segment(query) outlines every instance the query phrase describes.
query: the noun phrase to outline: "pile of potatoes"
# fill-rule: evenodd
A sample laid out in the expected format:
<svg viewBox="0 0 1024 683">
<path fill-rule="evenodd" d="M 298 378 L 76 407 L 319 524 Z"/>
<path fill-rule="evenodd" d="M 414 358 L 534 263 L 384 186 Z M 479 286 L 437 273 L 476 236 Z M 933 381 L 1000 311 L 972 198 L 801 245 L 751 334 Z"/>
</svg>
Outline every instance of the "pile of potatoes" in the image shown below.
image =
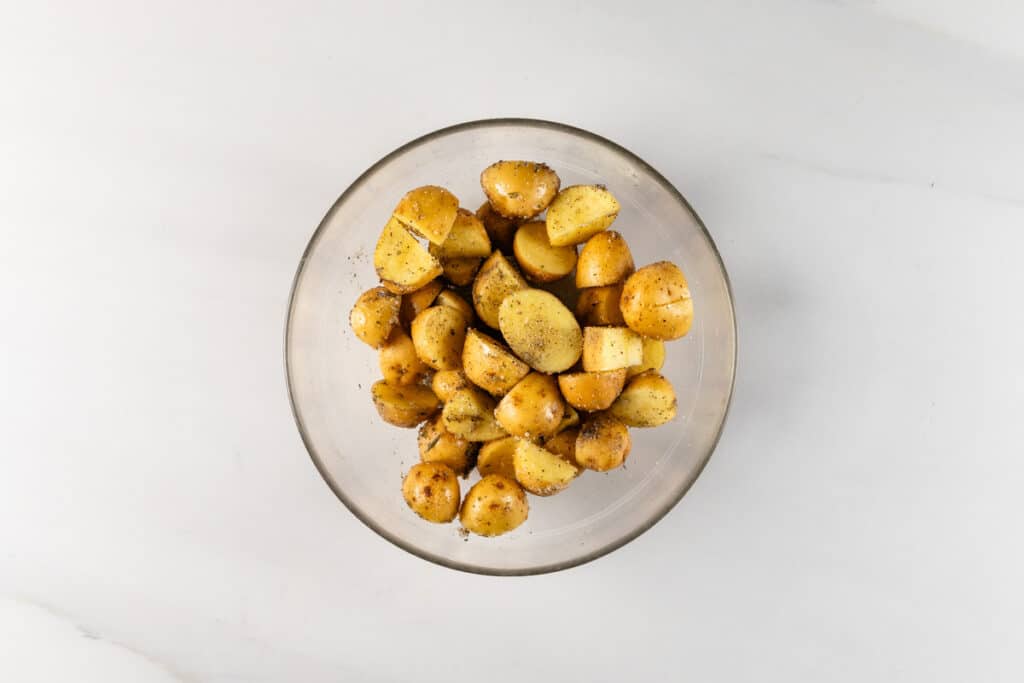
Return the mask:
<svg viewBox="0 0 1024 683">
<path fill-rule="evenodd" d="M 458 515 L 465 530 L 485 536 L 498 536 L 519 526 L 529 516 L 526 492 L 545 497 L 563 490 L 585 469 L 603 472 L 622 466 L 631 449 L 630 427 L 656 427 L 675 418 L 677 397 L 671 384 L 662 374 L 666 342 L 686 335 L 692 323 L 693 306 L 686 278 L 677 265 L 664 261 L 636 269 L 624 236 L 608 229 L 619 213 L 619 203 L 608 189 L 594 184 L 561 188 L 557 173 L 543 163 L 501 160 L 483 171 L 480 182 L 488 200 L 474 213 L 460 207 L 458 199 L 443 187 L 425 186 L 409 191 L 398 204 L 377 242 L 373 263 L 382 284 L 360 295 L 349 319 L 355 335 L 379 352 L 382 379 L 372 386 L 372 398 L 382 420 L 399 427 L 420 427 L 418 441 L 421 462 L 408 470 L 401 492 L 410 508 L 429 522 L 449 523 Z M 579 296 L 574 311 L 542 286 L 573 275 Z M 482 477 L 462 498 L 458 477 L 467 477 L 474 466 Z"/>
</svg>

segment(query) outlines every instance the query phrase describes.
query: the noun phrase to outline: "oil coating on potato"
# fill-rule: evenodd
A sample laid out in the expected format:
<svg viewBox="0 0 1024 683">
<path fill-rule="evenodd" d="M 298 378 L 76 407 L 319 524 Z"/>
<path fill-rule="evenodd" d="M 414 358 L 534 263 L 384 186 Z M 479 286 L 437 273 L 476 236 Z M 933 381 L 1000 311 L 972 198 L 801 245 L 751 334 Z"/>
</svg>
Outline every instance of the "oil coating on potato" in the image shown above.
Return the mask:
<svg viewBox="0 0 1024 683">
<path fill-rule="evenodd" d="M 622 290 L 622 284 L 608 285 L 610 286 L 588 288 L 581 290 L 575 309 L 577 317 L 582 325 L 589 326 L 602 326 L 606 325 L 619 326 L 626 326 L 620 310 L 620 301 Z"/>
<path fill-rule="evenodd" d="M 576 427 L 573 427 L 559 432 L 556 435 L 545 441 L 544 448 L 550 452 L 558 456 L 575 467 L 578 471 L 582 469 L 575 457 L 576 443 L 580 429 Z"/>
<path fill-rule="evenodd" d="M 687 281 L 681 270 L 674 263 L 663 261 L 640 268 L 626 280 L 620 301 L 620 305 L 626 324 L 633 330 L 646 337 L 663 340 L 674 340 L 686 335 L 691 326 L 693 318 L 693 304 Z"/>
<path fill-rule="evenodd" d="M 491 474 L 498 474 L 514 479 L 515 473 L 512 459 L 518 441 L 515 437 L 509 436 L 484 443 L 480 449 L 477 460 L 477 469 L 482 477 Z"/>
<path fill-rule="evenodd" d="M 456 474 L 446 465 L 439 463 L 418 463 L 411 468 L 403 481 L 402 489 L 403 497 L 410 508 L 423 519 L 436 523 L 448 523 L 454 519 L 459 510 L 460 488 Z"/>
<path fill-rule="evenodd" d="M 631 439 L 626 424 L 608 413 L 598 413 L 585 421 L 577 438 L 575 454 L 576 460 L 582 467 L 596 471 L 606 471 L 617 468 L 623 464 L 631 449 Z"/>
<path fill-rule="evenodd" d="M 588 412 L 604 410 L 610 406 L 622 391 L 626 378 L 626 369 L 617 369 L 612 371 L 567 373 L 559 375 L 558 384 L 565 401 L 575 408 Z"/>
<path fill-rule="evenodd" d="M 437 305 L 449 306 L 460 312 L 466 320 L 468 324 L 472 324 L 475 318 L 475 314 L 473 308 L 464 298 L 454 291 L 450 289 L 445 289 L 439 293 L 435 301 Z"/>
<path fill-rule="evenodd" d="M 463 344 L 466 336 L 467 322 L 463 315 L 453 308 L 445 306 L 433 306 L 418 314 L 411 326 L 411 335 L 417 354 L 424 363 L 435 370 L 450 370 L 460 368 Z"/>
<path fill-rule="evenodd" d="M 349 320 L 352 330 L 360 340 L 374 348 L 379 348 L 384 344 L 399 321 L 400 297 L 383 287 L 375 287 L 360 295 L 350 313 Z"/>
<path fill-rule="evenodd" d="M 445 188 L 428 185 L 411 190 L 400 200 L 393 213 L 394 218 L 407 228 L 427 239 L 434 244 L 443 244 L 455 222 L 459 206 L 457 198 Z"/>
<path fill-rule="evenodd" d="M 400 326 L 396 326 L 388 340 L 381 348 L 379 354 L 379 364 L 383 379 L 389 384 L 400 386 L 412 385 L 418 383 L 426 377 L 429 369 L 421 360 L 417 354 L 413 341 Z"/>
<path fill-rule="evenodd" d="M 473 283 L 472 294 L 474 307 L 480 319 L 488 326 L 494 328 L 499 328 L 499 309 L 504 299 L 512 293 L 530 288 L 528 284 L 520 273 L 501 252 L 495 251 L 482 265 Z"/>
<path fill-rule="evenodd" d="M 443 272 L 440 263 L 393 217 L 386 225 L 377 243 L 374 254 L 374 267 L 383 284 L 389 291 L 399 294 L 406 294 L 420 289 Z"/>
<path fill-rule="evenodd" d="M 530 439 L 534 439 L 554 434 L 562 420 L 564 413 L 564 404 L 559 393 L 557 383 L 552 376 L 534 372 L 528 375 L 513 387 L 499 402 L 495 411 L 495 416 L 501 426 L 510 434 Z"/>
<path fill-rule="evenodd" d="M 384 421 L 395 426 L 407 428 L 415 427 L 440 409 L 440 403 L 430 388 L 420 385 L 398 386 L 390 385 L 381 379 L 372 386 L 371 392 L 375 407 Z"/>
<path fill-rule="evenodd" d="M 604 231 L 596 234 L 585 243 L 579 255 L 576 276 L 576 286 L 580 288 L 601 287 L 623 282 L 634 270 L 634 262 L 628 246 L 621 234 L 615 231 Z"/>
<path fill-rule="evenodd" d="M 421 462 L 438 462 L 446 465 L 459 475 L 465 475 L 470 468 L 470 461 L 474 446 L 471 442 L 449 432 L 444 428 L 441 416 L 437 415 L 429 420 L 421 426 L 418 436 L 418 444 Z"/>
<path fill-rule="evenodd" d="M 494 413 L 496 405 L 494 399 L 478 388 L 470 386 L 455 391 L 444 405 L 442 413 L 444 427 L 450 432 L 471 441 L 489 441 L 507 436 L 508 434 L 495 419 Z"/>
<path fill-rule="evenodd" d="M 546 218 L 546 225 L 550 243 L 555 246 L 564 246 L 582 243 L 594 235 L 609 227 L 618 215 L 620 208 L 618 201 L 605 187 L 598 185 L 578 185 L 565 188 L 556 196 L 549 208 Z"/>
<path fill-rule="evenodd" d="M 574 316 L 557 297 L 543 290 L 530 289 L 515 292 L 504 298 L 499 309 L 499 327 L 506 341 L 515 354 L 534 369 L 546 373 L 562 372 L 572 366 L 580 357 L 583 345 L 582 332 Z"/>
<path fill-rule="evenodd" d="M 649 370 L 660 371 L 664 365 L 665 357 L 665 345 L 663 341 L 644 337 L 642 340 L 642 360 L 640 364 L 632 366 L 627 369 L 627 377 L 633 377 Z"/>
<path fill-rule="evenodd" d="M 477 330 L 471 329 L 467 334 L 462 357 L 463 368 L 470 381 L 495 396 L 503 396 L 530 372 L 530 367 L 517 358 L 504 344 Z"/>
<path fill-rule="evenodd" d="M 482 222 L 494 248 L 498 249 L 511 254 L 513 238 L 519 223 L 516 219 L 505 217 L 495 211 L 489 201 L 485 201 L 477 210 L 476 215 Z"/>
<path fill-rule="evenodd" d="M 522 225 L 516 232 L 513 244 L 513 250 L 517 261 L 526 277 L 535 282 L 552 282 L 568 275 L 576 265 L 577 255 L 575 246 L 554 247 L 548 241 L 546 228 L 544 222 L 532 222 Z"/>
<path fill-rule="evenodd" d="M 674 389 L 668 379 L 652 370 L 632 378 L 608 411 L 630 427 L 655 427 L 666 423 L 675 418 L 677 411 L 677 402 Z"/>
<path fill-rule="evenodd" d="M 516 480 L 528 491 L 538 496 L 550 496 L 566 488 L 578 474 L 578 468 L 561 457 L 527 440 L 520 439 L 516 446 L 513 459 Z"/>
<path fill-rule="evenodd" d="M 584 333 L 582 365 L 585 372 L 599 372 L 626 368 L 642 363 L 643 354 L 642 340 L 640 336 L 627 327 L 585 327 Z"/>
<path fill-rule="evenodd" d="M 499 161 L 486 168 L 481 174 L 480 182 L 491 206 L 500 214 L 507 217 L 527 219 L 537 215 L 547 208 L 557 194 L 560 184 L 560 180 L 557 174 L 545 164 L 526 161 Z"/>
<path fill-rule="evenodd" d="M 437 397 L 443 402 L 447 402 L 457 390 L 469 386 L 468 380 L 464 373 L 460 368 L 453 370 L 449 370 L 437 371 L 433 376 L 431 382 L 432 389 Z"/>
<path fill-rule="evenodd" d="M 447 259 L 466 258 L 485 258 L 490 255 L 492 249 L 490 240 L 483 223 L 476 215 L 465 209 L 459 208 L 455 221 L 444 242 L 440 245 L 430 244 L 429 252 L 442 262 Z"/>
<path fill-rule="evenodd" d="M 415 291 L 402 295 L 399 316 L 401 324 L 408 327 L 418 314 L 433 304 L 436 298 L 445 286 L 440 280 L 435 279 Z"/>
<path fill-rule="evenodd" d="M 460 521 L 463 527 L 473 533 L 484 536 L 497 536 L 513 530 L 522 524 L 528 518 L 529 508 L 525 493 L 520 485 L 514 480 L 501 475 L 491 474 L 484 477 L 467 492 L 460 511 Z"/>
</svg>

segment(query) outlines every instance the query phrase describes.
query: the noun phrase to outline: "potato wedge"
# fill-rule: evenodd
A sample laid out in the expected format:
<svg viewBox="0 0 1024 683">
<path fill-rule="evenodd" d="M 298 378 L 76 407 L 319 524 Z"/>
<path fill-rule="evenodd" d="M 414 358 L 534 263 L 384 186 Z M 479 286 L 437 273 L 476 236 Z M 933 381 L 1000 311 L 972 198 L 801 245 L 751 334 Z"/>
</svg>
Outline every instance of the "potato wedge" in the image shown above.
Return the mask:
<svg viewBox="0 0 1024 683">
<path fill-rule="evenodd" d="M 461 287 L 470 284 L 473 280 L 481 266 L 482 259 L 478 258 L 456 258 L 454 259 L 446 259 L 440 262 L 444 277 L 451 285 Z"/>
<path fill-rule="evenodd" d="M 600 372 L 627 368 L 641 363 L 643 350 L 641 337 L 627 327 L 585 327 L 584 334 L 582 363 L 584 372 Z"/>
<path fill-rule="evenodd" d="M 496 474 L 491 474 L 484 477 L 468 491 L 463 501 L 459 515 L 462 526 L 472 533 L 484 536 L 497 536 L 513 530 L 522 524 L 528 517 L 529 507 L 524 489 L 513 479 Z"/>
<path fill-rule="evenodd" d="M 357 338 L 374 348 L 380 348 L 387 340 L 395 326 L 399 324 L 400 297 L 383 287 L 374 287 L 360 295 L 350 313 L 349 318 L 350 325 Z"/>
<path fill-rule="evenodd" d="M 518 440 L 514 437 L 509 436 L 504 438 L 486 442 L 481 446 L 477 459 L 477 469 L 482 476 L 497 474 L 515 479 L 515 472 L 512 459 Z"/>
<path fill-rule="evenodd" d="M 494 412 L 496 404 L 494 399 L 480 389 L 471 386 L 455 391 L 444 405 L 442 412 L 443 424 L 446 430 L 469 441 L 492 441 L 509 435 L 495 419 Z"/>
<path fill-rule="evenodd" d="M 567 246 L 581 243 L 610 226 L 619 213 L 620 205 L 610 191 L 600 185 L 578 185 L 565 188 L 557 195 L 549 207 L 546 219 L 546 226 L 550 243 L 555 246 Z"/>
<path fill-rule="evenodd" d="M 577 264 L 576 246 L 553 247 L 548 241 L 545 223 L 540 221 L 523 224 L 517 231 L 514 238 L 513 249 L 517 262 L 527 278 L 535 282 L 551 282 L 567 276 Z"/>
<path fill-rule="evenodd" d="M 512 243 L 518 224 L 517 220 L 505 217 L 495 211 L 488 200 L 477 209 L 476 216 L 482 221 L 494 249 L 500 249 L 507 253 L 512 253 Z"/>
<path fill-rule="evenodd" d="M 677 402 L 674 389 L 668 379 L 652 370 L 631 378 L 608 412 L 630 427 L 655 427 L 666 423 L 675 418 L 677 411 Z"/>
<path fill-rule="evenodd" d="M 495 251 L 482 265 L 473 283 L 472 294 L 474 307 L 480 319 L 487 325 L 495 329 L 499 328 L 499 309 L 503 300 L 510 294 L 517 291 L 528 289 L 529 285 L 518 271 L 501 252 Z"/>
<path fill-rule="evenodd" d="M 449 432 L 444 428 L 441 416 L 437 415 L 426 422 L 422 425 L 418 434 L 418 444 L 421 462 L 437 462 L 447 465 L 458 475 L 465 476 L 469 469 L 474 446 L 471 442 Z"/>
<path fill-rule="evenodd" d="M 544 442 L 544 448 L 548 451 L 558 456 L 577 469 L 578 474 L 581 468 L 575 458 L 576 442 L 580 429 L 577 427 L 573 427 L 557 433 L 557 434 Z"/>
<path fill-rule="evenodd" d="M 622 284 L 618 284 L 602 287 L 587 288 L 580 290 L 575 312 L 582 326 L 602 326 L 606 325 L 625 326 L 625 321 L 622 316 L 619 303 L 622 291 Z"/>
<path fill-rule="evenodd" d="M 500 400 L 495 411 L 495 416 L 498 422 L 509 434 L 529 439 L 536 439 L 554 434 L 564 415 L 564 405 L 555 380 L 552 376 L 534 372 L 528 375 L 519 382 Z"/>
<path fill-rule="evenodd" d="M 581 357 L 583 340 L 581 330 L 574 316 L 557 297 L 543 290 L 529 289 L 514 292 L 505 297 L 499 308 L 498 325 L 506 341 L 516 355 L 534 369 L 546 373 L 562 372 L 570 367 Z"/>
<path fill-rule="evenodd" d="M 403 497 L 410 508 L 423 519 L 436 523 L 450 523 L 459 511 L 460 489 L 456 474 L 443 463 L 418 463 L 412 467 L 404 478 L 402 488 Z"/>
<path fill-rule="evenodd" d="M 447 402 L 455 391 L 469 386 L 469 382 L 462 369 L 450 370 L 437 371 L 433 376 L 431 382 L 431 387 L 437 397 L 443 402 Z"/>
<path fill-rule="evenodd" d="M 431 244 L 429 248 L 430 253 L 443 263 L 446 259 L 477 258 L 485 258 L 491 254 L 492 249 L 490 240 L 483 223 L 476 215 L 463 208 L 459 208 L 455 221 L 444 242 L 440 245 Z"/>
<path fill-rule="evenodd" d="M 473 308 L 464 298 L 454 291 L 450 289 L 445 289 L 439 293 L 435 301 L 437 305 L 449 306 L 462 313 L 468 324 L 472 324 L 475 318 L 475 314 Z"/>
<path fill-rule="evenodd" d="M 397 386 L 406 386 L 418 383 L 426 377 L 429 369 L 421 360 L 417 354 L 413 341 L 401 326 L 396 326 L 388 340 L 381 348 L 379 354 L 379 364 L 383 379 L 389 384 Z"/>
<path fill-rule="evenodd" d="M 598 411 L 608 409 L 621 392 L 625 383 L 627 371 L 623 368 L 609 371 L 565 373 L 558 376 L 558 384 L 565 401 L 575 408 L 588 412 Z"/>
<path fill-rule="evenodd" d="M 631 449 L 631 439 L 626 424 L 608 413 L 599 413 L 586 420 L 577 437 L 575 453 L 576 461 L 584 468 L 602 472 L 617 468 L 623 464 Z"/>
<path fill-rule="evenodd" d="M 386 422 L 395 426 L 407 428 L 415 427 L 440 409 L 440 403 L 430 388 L 421 385 L 393 386 L 382 380 L 375 383 L 371 389 L 374 404 L 381 418 Z"/>
<path fill-rule="evenodd" d="M 672 262 L 661 261 L 639 269 L 626 280 L 620 300 L 620 307 L 626 323 L 633 330 L 646 337 L 663 340 L 673 340 L 685 336 L 691 327 L 693 318 L 693 304 L 687 281 L 681 270 Z"/>
<path fill-rule="evenodd" d="M 513 458 L 516 481 L 528 491 L 538 496 L 549 496 L 565 489 L 578 474 L 578 468 L 561 457 L 525 439 L 521 439 L 517 443 Z"/>
<path fill-rule="evenodd" d="M 491 206 L 500 214 L 507 217 L 528 219 L 541 213 L 554 200 L 560 185 L 560 180 L 557 174 L 546 164 L 526 161 L 499 161 L 486 168 L 481 174 L 480 182 Z"/>
<path fill-rule="evenodd" d="M 449 191 L 441 187 L 428 185 L 411 190 L 400 200 L 393 213 L 393 217 L 407 228 L 435 244 L 441 244 L 445 241 L 455 222 L 459 207 L 458 199 Z"/>
<path fill-rule="evenodd" d="M 408 327 L 419 313 L 431 306 L 444 287 L 443 283 L 435 278 L 418 290 L 402 295 L 399 319 L 402 325 Z"/>
<path fill-rule="evenodd" d="M 374 267 L 384 286 L 391 292 L 405 294 L 413 292 L 423 287 L 443 272 L 440 264 L 393 216 L 385 227 L 376 245 L 374 256 Z"/>
<path fill-rule="evenodd" d="M 477 330 L 471 329 L 467 332 L 462 357 L 462 365 L 467 378 L 475 384 L 495 396 L 503 396 L 530 372 L 529 366 L 517 358 L 504 344 Z"/>
<path fill-rule="evenodd" d="M 613 231 L 604 231 L 596 234 L 585 243 L 579 255 L 575 280 L 577 288 L 601 287 L 623 282 L 634 270 L 634 261 L 628 245 L 620 233 Z"/>
<path fill-rule="evenodd" d="M 461 368 L 462 351 L 465 340 L 468 323 L 462 314 L 453 308 L 445 306 L 432 306 L 419 314 L 413 321 L 411 327 L 412 340 L 419 358 L 427 365 L 436 370 L 452 370 Z"/>
<path fill-rule="evenodd" d="M 663 341 L 644 337 L 642 340 L 642 360 L 640 364 L 632 366 L 627 369 L 627 377 L 633 377 L 649 370 L 660 371 L 664 365 L 665 355 L 665 345 Z"/>
</svg>

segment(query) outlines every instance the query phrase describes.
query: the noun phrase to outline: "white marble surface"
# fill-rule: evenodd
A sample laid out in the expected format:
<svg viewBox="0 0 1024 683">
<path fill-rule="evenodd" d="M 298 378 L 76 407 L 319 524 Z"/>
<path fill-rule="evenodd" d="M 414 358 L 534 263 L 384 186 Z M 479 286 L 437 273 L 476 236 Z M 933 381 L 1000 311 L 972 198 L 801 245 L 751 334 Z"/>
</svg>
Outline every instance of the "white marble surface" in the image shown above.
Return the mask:
<svg viewBox="0 0 1024 683">
<path fill-rule="evenodd" d="M 1019 681 L 1024 679 L 1022 553 L 1024 281 L 1024 4 L 1009 1 L 729 2 L 639 8 L 631 3 L 465 3 L 445 13 L 422 4 L 373 8 L 374 3 L 5 3 L 0 12 L 0 416 L 0 681 L 152 682 L 545 680 L 842 681 Z M 307 459 L 288 411 L 282 365 L 282 328 L 290 279 L 309 234 L 338 193 L 371 162 L 413 136 L 458 121 L 505 114 L 564 120 L 613 138 L 648 159 L 683 190 L 711 228 L 733 277 L 740 328 L 740 371 L 730 423 L 714 459 L 694 489 L 664 521 L 631 545 L 593 564 L 555 575 L 512 580 L 461 575 L 406 555 L 369 532 L 336 501 Z"/>
</svg>

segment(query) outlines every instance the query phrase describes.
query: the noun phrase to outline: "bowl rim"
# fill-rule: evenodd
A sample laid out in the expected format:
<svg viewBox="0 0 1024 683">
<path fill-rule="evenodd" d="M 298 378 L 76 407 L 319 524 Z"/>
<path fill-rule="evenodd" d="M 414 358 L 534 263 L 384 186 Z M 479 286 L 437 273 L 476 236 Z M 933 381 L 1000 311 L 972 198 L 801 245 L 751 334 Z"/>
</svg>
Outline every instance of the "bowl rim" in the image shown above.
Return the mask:
<svg viewBox="0 0 1024 683">
<path fill-rule="evenodd" d="M 734 392 L 738 351 L 738 334 L 732 285 L 718 248 L 702 219 L 678 189 L 651 165 L 630 150 L 602 136 L 578 127 L 544 119 L 503 117 L 468 121 L 440 128 L 409 141 L 384 156 L 359 175 L 341 194 L 327 211 L 310 238 L 299 261 L 290 289 L 284 333 L 284 360 L 289 403 L 301 439 L 314 465 L 326 484 L 353 515 L 378 535 L 404 551 L 435 564 L 462 572 L 492 576 L 528 576 L 557 572 L 586 564 L 617 550 L 642 535 L 665 517 L 683 498 L 700 476 L 718 445 L 727 422 Z M 308 258 L 317 244 L 329 220 L 350 195 L 356 191 L 381 167 L 408 150 L 455 133 L 476 129 L 502 126 L 522 126 L 552 130 L 577 136 L 607 147 L 627 157 L 641 167 L 690 212 L 706 238 L 723 276 L 732 321 L 733 353 L 729 386 L 721 422 L 709 449 L 688 480 L 671 499 L 630 532 L 599 548 L 573 559 L 525 568 L 503 569 L 458 562 L 416 547 L 384 529 L 351 502 L 329 474 L 325 465 L 312 443 L 296 403 L 290 359 L 290 334 L 295 308 L 296 295 Z"/>
</svg>

